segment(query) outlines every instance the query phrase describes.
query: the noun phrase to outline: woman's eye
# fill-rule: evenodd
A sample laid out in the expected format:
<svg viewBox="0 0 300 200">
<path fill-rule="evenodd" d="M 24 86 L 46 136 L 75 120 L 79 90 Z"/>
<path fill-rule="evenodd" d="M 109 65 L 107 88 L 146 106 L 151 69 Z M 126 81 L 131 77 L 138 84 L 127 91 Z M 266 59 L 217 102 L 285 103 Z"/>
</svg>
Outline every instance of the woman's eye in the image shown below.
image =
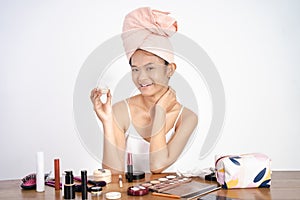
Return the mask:
<svg viewBox="0 0 300 200">
<path fill-rule="evenodd" d="M 139 70 L 136 68 L 132 68 L 132 70 L 131 68 L 132 72 L 137 72 Z"/>
<path fill-rule="evenodd" d="M 147 71 L 152 71 L 154 68 L 155 67 L 147 67 Z"/>
</svg>

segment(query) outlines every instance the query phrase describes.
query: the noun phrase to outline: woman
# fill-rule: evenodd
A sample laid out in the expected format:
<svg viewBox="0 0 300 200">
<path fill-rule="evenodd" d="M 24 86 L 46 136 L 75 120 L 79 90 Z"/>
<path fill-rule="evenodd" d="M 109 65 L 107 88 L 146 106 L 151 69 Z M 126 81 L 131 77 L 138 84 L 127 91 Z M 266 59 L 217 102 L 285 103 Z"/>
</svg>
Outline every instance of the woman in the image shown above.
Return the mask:
<svg viewBox="0 0 300 200">
<path fill-rule="evenodd" d="M 181 105 L 176 99 L 175 91 L 169 87 L 169 80 L 176 70 L 176 66 L 170 42 L 168 38 L 173 32 L 177 30 L 177 24 L 175 20 L 167 15 L 167 13 L 146 8 L 140 8 L 133 11 L 126 16 L 124 21 L 122 39 L 132 72 L 132 80 L 140 92 L 138 95 L 131 97 L 112 106 L 111 101 L 112 97 L 110 91 L 106 94 L 102 91 L 96 88 L 91 91 L 91 98 L 96 114 L 103 124 L 104 136 L 103 167 L 108 168 L 114 171 L 124 171 L 125 163 L 125 153 L 129 152 L 133 153 L 134 169 L 155 173 L 160 173 L 174 163 L 181 153 L 197 124 L 198 119 L 196 114 L 187 108 Z M 103 94 L 107 96 L 107 102 L 101 102 L 100 98 Z"/>
</svg>

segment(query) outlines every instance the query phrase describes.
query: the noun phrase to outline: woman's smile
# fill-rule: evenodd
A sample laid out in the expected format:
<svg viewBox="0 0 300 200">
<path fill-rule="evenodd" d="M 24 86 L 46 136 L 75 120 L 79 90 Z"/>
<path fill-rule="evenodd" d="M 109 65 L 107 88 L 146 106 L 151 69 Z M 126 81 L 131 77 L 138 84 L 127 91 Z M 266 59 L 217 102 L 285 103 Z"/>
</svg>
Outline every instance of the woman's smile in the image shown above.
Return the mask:
<svg viewBox="0 0 300 200">
<path fill-rule="evenodd" d="M 141 87 L 147 87 L 152 85 L 154 83 L 149 83 L 151 84 L 141 84 Z"/>
</svg>

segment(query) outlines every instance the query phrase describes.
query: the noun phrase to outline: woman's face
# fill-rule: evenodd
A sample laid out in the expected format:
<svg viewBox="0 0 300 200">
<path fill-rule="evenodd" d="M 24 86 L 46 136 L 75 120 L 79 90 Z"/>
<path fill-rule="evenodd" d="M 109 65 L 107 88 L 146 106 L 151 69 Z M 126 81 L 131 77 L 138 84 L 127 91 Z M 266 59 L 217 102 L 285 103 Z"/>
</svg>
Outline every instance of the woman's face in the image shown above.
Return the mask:
<svg viewBox="0 0 300 200">
<path fill-rule="evenodd" d="M 132 80 L 136 86 L 140 91 L 142 95 L 146 96 L 150 96 L 156 94 L 158 94 L 163 91 L 168 87 L 169 78 L 168 74 L 169 70 L 167 65 L 165 65 L 165 61 L 157 56 L 153 54 L 142 50 L 138 50 L 132 55 L 131 60 Z"/>
</svg>

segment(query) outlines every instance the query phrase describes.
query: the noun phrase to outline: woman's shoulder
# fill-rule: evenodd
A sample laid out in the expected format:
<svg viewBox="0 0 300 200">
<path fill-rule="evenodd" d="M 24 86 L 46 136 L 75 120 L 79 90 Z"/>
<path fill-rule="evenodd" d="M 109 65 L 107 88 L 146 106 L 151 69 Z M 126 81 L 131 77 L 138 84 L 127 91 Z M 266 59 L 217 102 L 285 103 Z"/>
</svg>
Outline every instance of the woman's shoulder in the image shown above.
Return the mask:
<svg viewBox="0 0 300 200">
<path fill-rule="evenodd" d="M 113 105 L 113 109 L 114 117 L 115 121 L 120 128 L 125 131 L 128 127 L 130 122 L 130 116 L 127 104 L 126 99 L 118 102 Z"/>
<path fill-rule="evenodd" d="M 124 100 L 120 100 L 122 101 L 117 102 L 114 104 L 113 105 L 113 110 L 115 111 L 116 109 L 116 111 L 124 107 L 126 107 L 126 99 Z"/>
<path fill-rule="evenodd" d="M 138 95 L 132 96 L 124 100 L 127 105 L 139 105 L 141 101 L 141 96 L 139 93 Z"/>
<path fill-rule="evenodd" d="M 128 107 L 130 103 L 131 105 L 135 104 L 139 104 L 138 103 L 140 99 L 140 95 L 135 95 L 137 96 L 133 96 L 128 98 L 115 103 L 114 105 L 113 103 L 113 109 L 115 113 L 115 114 L 121 112 L 119 111 L 124 111 L 125 108 L 127 112 L 128 111 Z M 123 112 L 122 114 L 124 114 Z"/>
<path fill-rule="evenodd" d="M 182 107 L 183 109 L 181 113 L 180 119 L 176 125 L 176 129 L 179 130 L 184 130 L 185 133 L 189 133 L 186 135 L 190 135 L 193 131 L 197 125 L 198 123 L 198 118 L 197 114 L 188 108 L 186 107 Z"/>
<path fill-rule="evenodd" d="M 197 114 L 188 108 L 186 107 L 184 107 L 182 113 L 182 120 L 185 121 L 191 121 L 196 123 L 198 122 L 198 118 Z"/>
</svg>

